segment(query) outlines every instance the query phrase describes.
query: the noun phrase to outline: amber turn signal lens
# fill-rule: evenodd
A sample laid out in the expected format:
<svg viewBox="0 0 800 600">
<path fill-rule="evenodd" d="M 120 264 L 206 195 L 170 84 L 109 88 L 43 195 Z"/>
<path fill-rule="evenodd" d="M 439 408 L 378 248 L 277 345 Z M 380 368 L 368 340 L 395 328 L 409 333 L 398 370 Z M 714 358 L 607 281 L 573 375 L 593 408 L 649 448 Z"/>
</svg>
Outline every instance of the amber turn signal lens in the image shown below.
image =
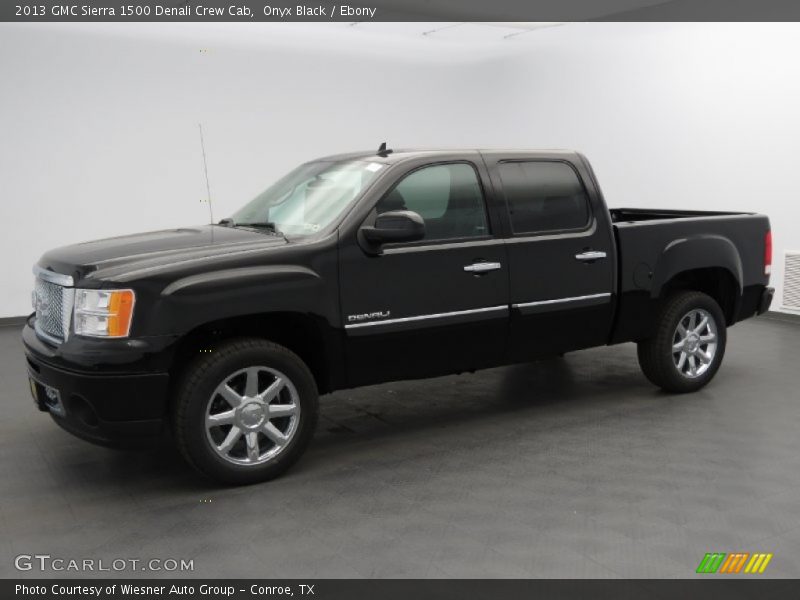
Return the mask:
<svg viewBox="0 0 800 600">
<path fill-rule="evenodd" d="M 128 335 L 130 328 L 132 318 L 134 301 L 134 294 L 132 290 L 120 290 L 110 292 L 108 308 L 108 337 L 124 337 Z"/>
</svg>

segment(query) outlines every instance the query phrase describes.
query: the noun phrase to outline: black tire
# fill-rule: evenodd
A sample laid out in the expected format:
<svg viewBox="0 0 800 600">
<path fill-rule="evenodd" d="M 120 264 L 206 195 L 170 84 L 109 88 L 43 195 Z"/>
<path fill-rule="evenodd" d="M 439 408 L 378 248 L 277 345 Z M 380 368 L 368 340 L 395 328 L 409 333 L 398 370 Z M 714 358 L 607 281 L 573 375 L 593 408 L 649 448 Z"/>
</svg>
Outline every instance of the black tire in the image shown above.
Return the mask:
<svg viewBox="0 0 800 600">
<path fill-rule="evenodd" d="M 311 440 L 318 417 L 318 392 L 314 378 L 307 366 L 298 356 L 284 347 L 262 339 L 240 338 L 227 341 L 213 348 L 210 353 L 202 355 L 184 371 L 173 408 L 172 423 L 176 443 L 183 456 L 194 468 L 217 482 L 239 485 L 257 483 L 277 477 L 299 459 Z M 211 435 L 206 428 L 206 416 L 210 404 L 224 400 L 216 391 L 218 387 L 236 373 L 252 367 L 272 369 L 289 379 L 293 397 L 291 404 L 299 405 L 299 413 L 296 417 L 288 443 L 273 457 L 260 464 L 233 464 L 234 457 L 223 458 L 212 445 Z M 257 449 L 260 443 L 270 443 L 265 435 L 253 432 L 260 441 L 253 444 Z M 213 431 L 223 436 L 226 430 L 222 427 Z M 243 433 L 243 443 L 249 441 Z M 249 372 L 241 375 L 247 379 Z M 287 422 L 294 417 L 286 417 Z"/>
<path fill-rule="evenodd" d="M 686 393 L 693 392 L 705 386 L 715 375 L 723 359 L 726 345 L 726 327 L 724 314 L 715 300 L 706 294 L 695 291 L 686 291 L 676 293 L 666 299 L 659 313 L 654 336 L 638 343 L 638 358 L 641 369 L 646 377 L 654 384 L 669 392 L 676 393 Z M 703 311 L 712 317 L 716 331 L 715 337 L 716 345 L 712 358 L 703 372 L 695 376 L 683 371 L 689 366 L 683 366 L 680 371 L 676 363 L 680 356 L 680 352 L 673 353 L 673 344 L 676 339 L 678 326 L 690 312 L 698 310 Z M 708 346 L 701 346 L 700 351 L 708 350 Z M 702 364 L 698 358 L 695 364 Z"/>
</svg>

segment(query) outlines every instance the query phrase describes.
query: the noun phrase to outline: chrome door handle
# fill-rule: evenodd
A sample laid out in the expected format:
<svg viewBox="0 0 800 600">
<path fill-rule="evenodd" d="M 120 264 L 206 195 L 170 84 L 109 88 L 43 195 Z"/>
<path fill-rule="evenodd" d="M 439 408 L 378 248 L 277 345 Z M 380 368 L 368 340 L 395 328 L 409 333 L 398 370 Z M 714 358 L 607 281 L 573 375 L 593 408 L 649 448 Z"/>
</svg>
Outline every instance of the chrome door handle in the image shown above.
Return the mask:
<svg viewBox="0 0 800 600">
<path fill-rule="evenodd" d="M 501 269 L 501 263 L 497 262 L 479 262 L 464 266 L 464 271 L 473 273 L 478 274 Z"/>
<path fill-rule="evenodd" d="M 606 252 L 600 251 L 587 251 L 576 255 L 575 254 L 575 258 L 580 261 L 591 261 L 606 258 L 607 255 Z"/>
</svg>

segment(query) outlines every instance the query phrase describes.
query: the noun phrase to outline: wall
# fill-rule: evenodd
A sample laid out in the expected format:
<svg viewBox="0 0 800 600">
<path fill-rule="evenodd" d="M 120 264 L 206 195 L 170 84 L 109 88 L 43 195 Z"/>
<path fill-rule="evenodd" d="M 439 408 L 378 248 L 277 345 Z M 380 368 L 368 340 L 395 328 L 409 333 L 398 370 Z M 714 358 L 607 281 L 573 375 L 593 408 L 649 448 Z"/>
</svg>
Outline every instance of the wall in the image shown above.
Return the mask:
<svg viewBox="0 0 800 600">
<path fill-rule="evenodd" d="M 292 166 L 311 157 L 345 150 L 374 147 L 385 139 L 395 146 L 564 147 L 581 149 L 592 160 L 610 205 L 763 211 L 771 215 L 775 240 L 774 282 L 780 295 L 783 249 L 800 249 L 800 210 L 793 176 L 800 133 L 800 79 L 794 76 L 795 57 L 800 55 L 800 26 L 793 24 L 571 24 L 506 38 L 486 27 L 479 42 L 467 38 L 478 28 L 453 28 L 431 36 L 376 35 L 342 26 L 205 26 L 0 25 L 0 68 L 0 179 L 3 193 L 0 247 L 4 293 L 0 297 L 0 317 L 28 313 L 33 263 L 47 248 L 99 237 L 208 221 L 197 122 L 203 122 L 216 219 L 228 214 Z"/>
</svg>

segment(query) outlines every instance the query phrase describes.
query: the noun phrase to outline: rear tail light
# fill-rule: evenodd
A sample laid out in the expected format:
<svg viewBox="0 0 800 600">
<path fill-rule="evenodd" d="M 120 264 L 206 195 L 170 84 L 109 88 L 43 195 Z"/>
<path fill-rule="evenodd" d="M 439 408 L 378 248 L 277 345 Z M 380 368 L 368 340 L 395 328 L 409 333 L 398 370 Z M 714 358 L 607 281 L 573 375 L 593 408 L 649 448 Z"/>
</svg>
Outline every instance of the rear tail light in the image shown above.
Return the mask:
<svg viewBox="0 0 800 600">
<path fill-rule="evenodd" d="M 764 259 L 764 274 L 768 276 L 771 274 L 772 254 L 772 236 L 771 231 L 767 231 L 765 238 Z"/>
</svg>

